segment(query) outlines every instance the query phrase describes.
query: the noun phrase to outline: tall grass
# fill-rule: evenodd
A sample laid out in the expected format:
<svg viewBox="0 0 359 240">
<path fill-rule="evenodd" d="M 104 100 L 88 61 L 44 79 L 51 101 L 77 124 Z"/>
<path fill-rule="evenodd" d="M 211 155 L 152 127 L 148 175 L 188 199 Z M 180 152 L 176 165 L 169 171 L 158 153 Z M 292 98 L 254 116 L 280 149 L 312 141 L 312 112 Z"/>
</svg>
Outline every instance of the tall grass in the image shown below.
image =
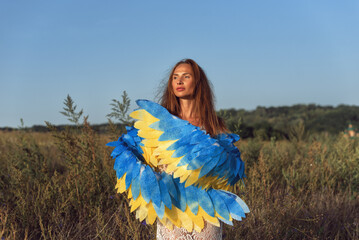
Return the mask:
<svg viewBox="0 0 359 240">
<path fill-rule="evenodd" d="M 116 193 L 114 188 L 116 179 L 113 167 L 114 160 L 110 157 L 111 148 L 106 147 L 105 143 L 115 139 L 122 131 L 112 125 L 107 135 L 101 135 L 93 131 L 86 118 L 76 127 L 58 131 L 50 124 L 51 133 L 34 133 L 23 130 L 14 132 L 0 132 L 0 239 L 155 239 L 155 226 L 141 224 L 129 210 L 127 198 Z M 252 212 L 241 222 L 236 222 L 233 227 L 224 226 L 224 239 L 359 239 L 359 141 L 345 138 L 342 136 L 309 135 L 295 138 L 290 141 L 262 141 L 257 138 L 239 142 L 238 146 L 246 163 L 246 171 L 245 188 L 238 186 L 236 191 L 247 203 Z"/>
<path fill-rule="evenodd" d="M 105 145 L 111 139 L 94 133 L 86 120 L 81 128 L 75 129 L 70 128 L 58 133 L 53 126 L 49 125 L 53 130 L 52 134 L 44 134 L 40 135 L 30 132 L 0 133 L 0 185 L 1 189 L 0 198 L 0 237 L 7 239 L 108 239 L 145 239 L 154 232 L 151 226 L 142 226 L 130 215 L 127 200 L 122 195 L 116 194 L 114 187 L 115 179 L 115 174 L 112 169 L 113 161 L 109 155 L 110 151 Z"/>
</svg>

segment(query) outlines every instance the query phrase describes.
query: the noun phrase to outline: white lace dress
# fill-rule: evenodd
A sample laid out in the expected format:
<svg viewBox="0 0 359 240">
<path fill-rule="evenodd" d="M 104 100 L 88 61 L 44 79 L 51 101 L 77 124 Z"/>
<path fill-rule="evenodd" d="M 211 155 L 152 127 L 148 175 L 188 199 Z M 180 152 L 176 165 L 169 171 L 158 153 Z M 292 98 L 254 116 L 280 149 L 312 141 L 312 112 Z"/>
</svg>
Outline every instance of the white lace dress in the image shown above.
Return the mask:
<svg viewBox="0 0 359 240">
<path fill-rule="evenodd" d="M 185 229 L 183 228 L 179 228 L 175 226 L 174 225 L 173 230 L 170 230 L 164 226 L 158 221 L 157 222 L 157 230 L 156 239 L 159 240 L 221 240 L 222 238 L 222 224 L 218 227 L 206 222 L 205 220 L 205 224 L 204 229 L 200 232 L 196 232 L 194 229 L 193 232 L 189 232 Z"/>
</svg>

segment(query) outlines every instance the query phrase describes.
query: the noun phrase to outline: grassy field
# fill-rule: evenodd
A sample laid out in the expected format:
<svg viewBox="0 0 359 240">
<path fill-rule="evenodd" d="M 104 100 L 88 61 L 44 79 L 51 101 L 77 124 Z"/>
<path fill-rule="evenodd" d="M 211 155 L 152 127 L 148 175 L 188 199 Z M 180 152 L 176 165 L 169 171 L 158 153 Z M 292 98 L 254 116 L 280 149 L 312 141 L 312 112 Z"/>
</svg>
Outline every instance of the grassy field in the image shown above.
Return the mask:
<svg viewBox="0 0 359 240">
<path fill-rule="evenodd" d="M 10 132 L 0 132 L 0 239 L 155 239 L 156 227 L 138 222 L 128 208 L 128 200 L 123 196 L 116 193 L 114 188 L 116 179 L 110 154 L 112 149 L 104 144 L 116 139 L 121 131 L 117 129 L 109 129 L 107 134 L 96 134 L 86 122 L 81 128 L 69 128 L 59 132 L 54 130 L 50 133 L 34 133 L 23 130 Z M 238 142 L 238 146 L 246 163 L 246 171 L 245 188 L 242 183 L 237 186 L 236 193 L 243 198 L 250 208 L 251 212 L 242 222 L 235 222 L 234 226 L 224 226 L 223 239 L 359 239 L 359 140 L 345 139 L 342 135 L 334 136 L 324 135 L 308 135 L 305 140 L 262 141 L 256 138 Z"/>
</svg>

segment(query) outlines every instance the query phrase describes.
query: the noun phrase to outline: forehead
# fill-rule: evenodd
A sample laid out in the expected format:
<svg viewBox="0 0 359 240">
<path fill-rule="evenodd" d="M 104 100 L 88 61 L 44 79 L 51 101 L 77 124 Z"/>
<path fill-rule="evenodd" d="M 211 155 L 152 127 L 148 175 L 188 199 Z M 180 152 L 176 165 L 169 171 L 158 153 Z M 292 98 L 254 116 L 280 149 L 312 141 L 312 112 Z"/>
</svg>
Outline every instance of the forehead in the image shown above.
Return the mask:
<svg viewBox="0 0 359 240">
<path fill-rule="evenodd" d="M 175 74 L 184 73 L 188 73 L 193 74 L 193 70 L 190 64 L 184 63 L 179 65 L 175 68 L 174 73 Z"/>
</svg>

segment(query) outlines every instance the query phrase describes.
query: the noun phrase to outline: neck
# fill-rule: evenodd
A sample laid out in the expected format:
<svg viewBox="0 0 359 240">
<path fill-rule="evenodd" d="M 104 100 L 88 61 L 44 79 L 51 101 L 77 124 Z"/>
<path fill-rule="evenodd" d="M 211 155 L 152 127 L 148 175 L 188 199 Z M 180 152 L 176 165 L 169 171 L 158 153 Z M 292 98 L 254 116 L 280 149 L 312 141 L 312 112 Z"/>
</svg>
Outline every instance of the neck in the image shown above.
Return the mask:
<svg viewBox="0 0 359 240">
<path fill-rule="evenodd" d="M 194 112 L 194 99 L 182 99 L 181 97 L 180 102 L 181 111 L 180 113 L 180 117 L 185 120 L 191 120 L 197 117 Z"/>
</svg>

